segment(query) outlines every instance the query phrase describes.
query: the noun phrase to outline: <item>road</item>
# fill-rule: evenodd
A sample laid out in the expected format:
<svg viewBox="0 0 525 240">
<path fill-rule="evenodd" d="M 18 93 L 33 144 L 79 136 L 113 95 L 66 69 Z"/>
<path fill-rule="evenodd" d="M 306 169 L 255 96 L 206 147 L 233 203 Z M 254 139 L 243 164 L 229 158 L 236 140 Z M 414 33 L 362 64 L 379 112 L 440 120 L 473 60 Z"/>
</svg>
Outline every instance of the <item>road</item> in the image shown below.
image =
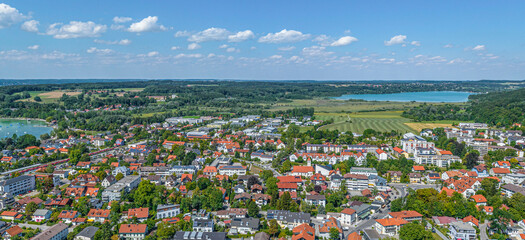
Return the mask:
<svg viewBox="0 0 525 240">
<path fill-rule="evenodd" d="M 487 240 L 489 239 L 487 233 L 487 223 L 485 223 L 480 225 L 480 239 L 483 240 Z"/>
<path fill-rule="evenodd" d="M 379 212 L 374 214 L 370 216 L 370 219 L 360 221 L 355 227 L 350 227 L 349 229 L 344 231 L 344 236 L 349 236 L 347 235 L 354 231 L 359 232 L 363 230 L 371 227 L 375 224 L 376 220 L 377 219 L 381 219 L 385 217 L 388 213 L 390 211 L 385 210 L 384 212 Z M 372 217 L 376 217 L 375 219 Z"/>
<path fill-rule="evenodd" d="M 438 235 L 444 240 L 448 240 L 450 239 L 436 228 L 434 228 L 437 235 Z"/>
<path fill-rule="evenodd" d="M 275 177 L 282 176 L 282 174 L 281 174 L 270 166 L 271 165 L 266 165 L 265 163 L 265 165 L 253 162 L 251 162 L 251 164 L 256 166 L 264 170 L 271 170 L 273 172 L 274 176 Z"/>
</svg>

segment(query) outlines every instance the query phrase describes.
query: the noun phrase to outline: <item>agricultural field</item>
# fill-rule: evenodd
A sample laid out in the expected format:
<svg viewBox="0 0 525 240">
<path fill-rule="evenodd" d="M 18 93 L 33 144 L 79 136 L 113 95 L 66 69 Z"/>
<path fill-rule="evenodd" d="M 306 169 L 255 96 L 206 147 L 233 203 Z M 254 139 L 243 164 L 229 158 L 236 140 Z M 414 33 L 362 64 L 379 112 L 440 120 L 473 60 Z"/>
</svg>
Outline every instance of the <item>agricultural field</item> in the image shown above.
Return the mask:
<svg viewBox="0 0 525 240">
<path fill-rule="evenodd" d="M 383 112 L 377 112 L 355 113 L 348 114 L 328 113 L 320 113 L 315 115 L 317 120 L 325 120 L 334 119 L 334 123 L 321 127 L 321 129 L 336 130 L 347 132 L 349 131 L 357 133 L 363 133 L 364 130 L 369 129 L 373 129 L 377 131 L 388 132 L 395 130 L 402 133 L 411 132 L 415 132 L 417 130 L 407 125 L 411 120 L 400 116 L 401 111 L 385 111 Z"/>
<path fill-rule="evenodd" d="M 412 102 L 391 102 L 369 101 L 348 101 L 342 100 L 320 99 L 310 99 L 306 100 L 295 100 L 291 102 L 287 103 L 276 103 L 271 106 L 271 110 L 277 111 L 290 109 L 297 108 L 304 108 L 313 107 L 316 113 L 344 113 L 368 111 L 394 111 L 403 110 L 411 107 L 418 106 L 422 103 Z"/>
<path fill-rule="evenodd" d="M 77 91 L 64 91 L 59 90 L 55 91 L 51 91 L 47 92 L 41 91 L 30 91 L 29 93 L 31 97 L 32 98 L 19 100 L 20 101 L 24 101 L 35 102 L 34 99 L 35 96 L 39 96 L 41 99 L 43 104 L 44 103 L 55 103 L 64 94 L 71 96 L 76 96 L 82 93 L 83 92 Z"/>
</svg>

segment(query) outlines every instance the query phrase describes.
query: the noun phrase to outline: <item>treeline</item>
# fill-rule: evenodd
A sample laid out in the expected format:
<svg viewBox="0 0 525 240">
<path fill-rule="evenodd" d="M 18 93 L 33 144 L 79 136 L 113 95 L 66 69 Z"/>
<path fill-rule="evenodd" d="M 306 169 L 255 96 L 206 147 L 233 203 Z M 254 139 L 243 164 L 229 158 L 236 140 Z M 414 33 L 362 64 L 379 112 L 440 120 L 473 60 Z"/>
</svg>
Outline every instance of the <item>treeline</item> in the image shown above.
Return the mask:
<svg viewBox="0 0 525 240">
<path fill-rule="evenodd" d="M 403 112 L 402 116 L 417 121 L 455 120 L 456 121 L 472 121 L 486 123 L 495 126 L 510 126 L 516 123 L 525 123 L 525 87 L 517 90 L 474 95 L 469 96 L 469 100 L 467 105 L 455 105 L 451 104 L 433 105 L 424 103 L 419 106 L 409 109 Z"/>
</svg>

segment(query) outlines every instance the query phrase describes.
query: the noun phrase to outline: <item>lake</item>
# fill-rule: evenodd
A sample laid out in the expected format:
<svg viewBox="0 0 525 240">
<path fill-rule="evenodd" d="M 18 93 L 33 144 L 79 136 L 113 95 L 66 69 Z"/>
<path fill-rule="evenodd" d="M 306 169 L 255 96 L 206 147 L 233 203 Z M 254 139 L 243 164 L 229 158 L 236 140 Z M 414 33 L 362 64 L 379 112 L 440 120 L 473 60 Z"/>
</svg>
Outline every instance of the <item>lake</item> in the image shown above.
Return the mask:
<svg viewBox="0 0 525 240">
<path fill-rule="evenodd" d="M 382 94 L 355 94 L 343 95 L 339 97 L 335 97 L 334 99 L 341 100 L 357 99 L 369 101 L 384 101 L 407 102 L 413 101 L 418 102 L 466 102 L 469 96 L 476 93 L 465 92 L 447 91 L 430 91 L 428 92 L 406 92 L 402 93 Z"/>
<path fill-rule="evenodd" d="M 17 134 L 17 136 L 21 136 L 27 134 L 31 134 L 39 139 L 41 134 L 50 133 L 52 130 L 52 128 L 47 126 L 46 122 L 33 120 L 29 121 L 24 120 L 6 119 L 0 119 L 0 138 L 5 138 L 10 137 L 14 134 Z"/>
</svg>

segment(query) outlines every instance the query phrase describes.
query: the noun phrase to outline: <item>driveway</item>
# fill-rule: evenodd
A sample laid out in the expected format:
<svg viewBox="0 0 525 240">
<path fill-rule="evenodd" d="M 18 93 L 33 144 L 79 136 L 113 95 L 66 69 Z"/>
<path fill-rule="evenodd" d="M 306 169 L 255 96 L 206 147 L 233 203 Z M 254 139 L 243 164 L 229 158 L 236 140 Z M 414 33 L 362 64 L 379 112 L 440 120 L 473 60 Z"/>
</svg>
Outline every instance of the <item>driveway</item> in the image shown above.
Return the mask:
<svg viewBox="0 0 525 240">
<path fill-rule="evenodd" d="M 487 223 L 485 223 L 480 225 L 480 239 L 483 240 L 487 240 L 489 239 L 487 233 Z"/>
</svg>

